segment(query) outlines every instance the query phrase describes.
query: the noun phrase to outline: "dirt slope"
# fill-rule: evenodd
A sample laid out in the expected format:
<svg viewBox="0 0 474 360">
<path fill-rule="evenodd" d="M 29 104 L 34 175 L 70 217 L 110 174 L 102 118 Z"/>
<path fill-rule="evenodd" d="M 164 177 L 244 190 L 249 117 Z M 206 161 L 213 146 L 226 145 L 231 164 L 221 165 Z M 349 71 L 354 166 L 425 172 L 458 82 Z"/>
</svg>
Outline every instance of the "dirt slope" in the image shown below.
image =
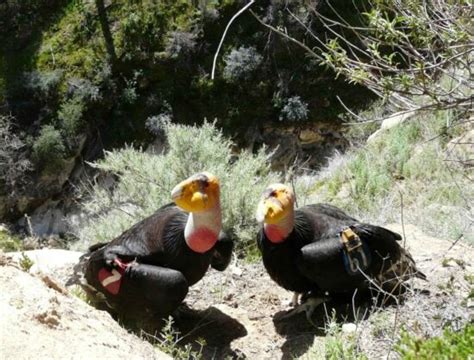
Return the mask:
<svg viewBox="0 0 474 360">
<path fill-rule="evenodd" d="M 357 304 L 354 311 L 351 298 L 327 303 L 316 311 L 312 319 L 320 326 L 316 329 L 306 321 L 304 313 L 288 319 L 281 318 L 290 308 L 291 293 L 276 286 L 267 275 L 261 264 L 238 264 L 222 274 L 211 270 L 202 281 L 193 288 L 186 301 L 194 311 L 177 319 L 176 323 L 184 338 L 183 343 L 193 343 L 200 338 L 204 338 L 208 345 L 202 350 L 205 358 L 222 358 L 229 356 L 253 359 L 291 359 L 305 355 L 314 359 L 314 349 L 322 346 L 324 351 L 325 324 L 334 309 L 340 324 L 351 323 L 357 324 L 357 346 L 371 358 L 386 358 L 389 351 L 391 359 L 397 355 L 388 349 L 396 341 L 401 325 L 421 336 L 432 336 L 440 334 L 443 326 L 450 325 L 458 328 L 470 320 L 474 320 L 474 306 L 467 299 L 472 288 L 468 277 L 474 275 L 474 248 L 459 242 L 453 246 L 450 242 L 428 236 L 412 225 L 405 225 L 406 246 L 414 257 L 420 268 L 428 277 L 429 281 L 413 280 L 411 290 L 403 303 L 382 308 L 369 306 L 364 302 Z M 399 225 L 386 226 L 403 235 L 403 228 Z"/>
<path fill-rule="evenodd" d="M 0 265 L 0 359 L 6 359 L 116 359 L 120 358 L 135 359 L 170 359 L 167 355 L 160 353 L 150 344 L 129 333 L 115 322 L 107 313 L 96 310 L 77 298 L 70 295 L 53 281 L 43 280 L 38 276 L 31 275 L 11 265 Z"/>
</svg>

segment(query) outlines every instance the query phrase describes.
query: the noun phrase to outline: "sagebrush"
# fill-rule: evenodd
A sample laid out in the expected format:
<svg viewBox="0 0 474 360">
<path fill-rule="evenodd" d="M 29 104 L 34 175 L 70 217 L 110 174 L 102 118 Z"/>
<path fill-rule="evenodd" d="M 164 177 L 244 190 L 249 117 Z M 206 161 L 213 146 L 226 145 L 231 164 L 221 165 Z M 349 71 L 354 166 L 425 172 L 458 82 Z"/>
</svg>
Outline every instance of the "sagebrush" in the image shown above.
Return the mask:
<svg viewBox="0 0 474 360">
<path fill-rule="evenodd" d="M 106 153 L 105 158 L 92 165 L 103 173 L 116 178 L 112 186 L 107 187 L 99 182 L 89 185 L 90 198 L 82 204 L 88 219 L 76 229 L 81 240 L 78 246 L 82 247 L 98 242 L 109 241 L 141 219 L 151 214 L 160 207 L 171 202 L 170 191 L 176 184 L 195 173 L 207 170 L 219 177 L 221 185 L 221 201 L 223 212 L 223 227 L 236 241 L 236 249 L 247 254 L 253 252 L 257 230 L 257 224 L 254 218 L 255 209 L 261 193 L 268 184 L 279 180 L 279 174 L 271 171 L 265 148 L 254 154 L 244 151 L 234 155 L 232 144 L 214 124 L 206 123 L 200 127 L 180 125 L 163 122 L 162 127 L 167 140 L 167 151 L 159 154 L 135 149 L 130 147 Z"/>
</svg>

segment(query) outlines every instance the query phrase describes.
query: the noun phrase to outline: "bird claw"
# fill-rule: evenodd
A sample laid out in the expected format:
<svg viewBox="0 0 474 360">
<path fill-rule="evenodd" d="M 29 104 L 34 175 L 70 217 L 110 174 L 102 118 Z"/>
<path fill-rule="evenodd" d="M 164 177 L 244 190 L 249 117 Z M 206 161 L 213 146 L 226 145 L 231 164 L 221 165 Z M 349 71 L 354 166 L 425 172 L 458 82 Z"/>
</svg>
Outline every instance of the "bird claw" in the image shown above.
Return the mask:
<svg viewBox="0 0 474 360">
<path fill-rule="evenodd" d="M 285 320 L 293 316 L 302 312 L 305 312 L 307 321 L 312 325 L 316 327 L 318 326 L 312 321 L 312 316 L 316 308 L 321 304 L 329 300 L 329 297 L 323 296 L 321 297 L 312 297 L 308 298 L 305 302 L 299 305 L 280 318 L 283 320 Z"/>
</svg>

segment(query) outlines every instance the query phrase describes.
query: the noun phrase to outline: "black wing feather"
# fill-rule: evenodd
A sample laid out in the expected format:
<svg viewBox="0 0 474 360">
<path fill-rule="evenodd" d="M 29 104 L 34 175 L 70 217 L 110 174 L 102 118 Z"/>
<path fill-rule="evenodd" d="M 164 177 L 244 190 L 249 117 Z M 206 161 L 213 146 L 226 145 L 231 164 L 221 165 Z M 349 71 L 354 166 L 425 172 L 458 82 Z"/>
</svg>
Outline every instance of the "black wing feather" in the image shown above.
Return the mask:
<svg viewBox="0 0 474 360">
<path fill-rule="evenodd" d="M 211 267 L 218 271 L 222 271 L 226 269 L 231 261 L 234 244 L 233 240 L 224 232 L 221 232 L 218 241 L 214 247 L 211 259 Z"/>
</svg>

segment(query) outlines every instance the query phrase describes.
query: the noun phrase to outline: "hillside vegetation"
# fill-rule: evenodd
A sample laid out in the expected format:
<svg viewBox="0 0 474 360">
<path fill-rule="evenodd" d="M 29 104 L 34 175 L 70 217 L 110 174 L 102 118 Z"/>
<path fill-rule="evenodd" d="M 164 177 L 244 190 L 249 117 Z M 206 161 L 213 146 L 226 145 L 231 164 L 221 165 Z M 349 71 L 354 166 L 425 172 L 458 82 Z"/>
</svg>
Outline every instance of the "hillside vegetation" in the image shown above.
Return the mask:
<svg viewBox="0 0 474 360">
<path fill-rule="evenodd" d="M 186 296 L 191 318 L 172 317 L 158 334 L 143 334 L 150 342 L 177 358 L 247 358 L 360 359 L 385 357 L 411 359 L 463 359 L 472 356 L 474 281 L 472 258 L 474 239 L 474 217 L 472 83 L 472 5 L 467 1 L 364 0 L 286 1 L 82 0 L 8 0 L 0 3 L 0 219 L 0 250 L 20 252 L 18 265 L 2 260 L 1 266 L 14 266 L 28 272 L 34 264 L 24 251 L 32 248 L 57 246 L 85 251 L 89 245 L 110 240 L 172 200 L 169 192 L 176 184 L 196 172 L 208 171 L 220 177 L 224 229 L 235 242 L 235 254 L 227 271 L 220 273 L 211 270 Z M 299 317 L 283 320 L 289 293 L 274 284 L 264 269 L 255 242 L 258 226 L 254 214 L 262 190 L 275 181 L 293 185 L 298 207 L 313 203 L 331 203 L 364 222 L 386 226 L 402 235 L 419 268 L 428 275 L 428 282 L 412 279 L 405 298 L 382 308 L 376 301 L 387 294 L 376 292 L 368 305 L 334 299 L 317 309 L 317 329 Z M 63 229 L 54 239 L 37 237 L 34 221 L 50 226 L 58 217 Z M 216 79 L 210 79 L 215 54 L 228 22 L 246 4 L 252 4 L 230 27 L 217 60 Z M 276 152 L 285 153 L 283 164 L 271 161 Z M 304 159 L 291 147 L 296 145 L 306 150 Z"/>
<path fill-rule="evenodd" d="M 210 80 L 212 61 L 226 23 L 244 2 L 235 0 L 190 2 L 186 1 L 136 1 L 120 0 L 106 4 L 103 12 L 99 11 L 101 1 L 81 0 L 48 2 L 38 1 L 26 3 L 10 1 L 0 6 L 5 32 L 1 33 L 3 43 L 0 61 L 0 102 L 17 118 L 17 122 L 27 125 L 38 169 L 54 168 L 44 161 L 46 156 L 68 158 L 81 146 L 80 137 L 87 136 L 89 142 L 99 141 L 106 147 L 122 145 L 133 140 L 136 145 L 149 143 L 154 135 L 147 119 L 166 117 L 180 123 L 201 123 L 205 118 L 217 120 L 217 124 L 228 134 L 244 134 L 249 127 L 265 123 L 301 122 L 336 121 L 343 108 L 335 97 L 343 98 L 351 107 L 367 103 L 367 92 L 347 83 L 315 62 L 307 61 L 303 49 L 282 41 L 280 37 L 262 26 L 248 13 L 244 14 L 228 33 L 218 64 L 216 80 Z M 302 34 L 298 26 L 283 14 L 286 5 L 274 1 L 254 5 L 254 10 L 276 25 L 292 28 Z M 298 9 L 302 2 L 297 1 L 290 8 Z M 245 143 L 246 139 L 238 136 L 238 142 Z M 314 98 L 314 93 L 325 94 Z"/>
<path fill-rule="evenodd" d="M 383 223 L 404 221 L 408 223 L 416 224 L 433 235 L 448 239 L 462 239 L 474 243 L 472 228 L 472 205 L 470 199 L 474 198 L 474 191 L 471 160 L 472 152 L 467 145 L 472 137 L 473 125 L 465 113 L 447 110 L 415 114 L 404 123 L 383 132 L 363 146 L 350 150 L 345 155 L 337 154 L 319 174 L 314 186 L 310 187 L 310 201 L 329 202 L 346 209 L 363 219 Z M 361 124 L 354 127 L 363 127 L 368 125 Z"/>
</svg>

